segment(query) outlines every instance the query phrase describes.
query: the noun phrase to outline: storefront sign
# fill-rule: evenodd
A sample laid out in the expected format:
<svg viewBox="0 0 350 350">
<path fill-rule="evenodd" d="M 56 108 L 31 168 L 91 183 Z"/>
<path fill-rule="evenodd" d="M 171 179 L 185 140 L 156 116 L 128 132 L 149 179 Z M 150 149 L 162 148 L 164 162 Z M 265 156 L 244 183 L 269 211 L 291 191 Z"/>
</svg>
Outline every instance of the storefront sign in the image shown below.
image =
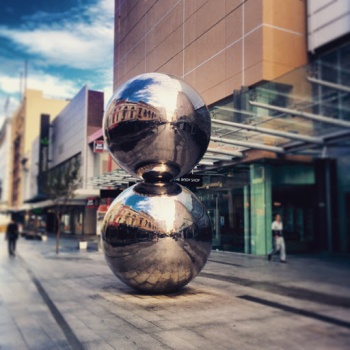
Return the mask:
<svg viewBox="0 0 350 350">
<path fill-rule="evenodd" d="M 188 174 L 176 179 L 175 181 L 181 185 L 189 187 L 199 187 L 203 186 L 203 177 L 200 175 L 196 175 Z"/>
<path fill-rule="evenodd" d="M 97 140 L 95 141 L 94 142 L 93 147 L 93 151 L 96 153 L 103 153 L 104 149 L 104 141 L 102 140 Z"/>
<path fill-rule="evenodd" d="M 99 198 L 97 197 L 93 197 L 85 199 L 87 200 L 86 204 L 87 208 L 97 208 L 99 205 Z"/>
</svg>

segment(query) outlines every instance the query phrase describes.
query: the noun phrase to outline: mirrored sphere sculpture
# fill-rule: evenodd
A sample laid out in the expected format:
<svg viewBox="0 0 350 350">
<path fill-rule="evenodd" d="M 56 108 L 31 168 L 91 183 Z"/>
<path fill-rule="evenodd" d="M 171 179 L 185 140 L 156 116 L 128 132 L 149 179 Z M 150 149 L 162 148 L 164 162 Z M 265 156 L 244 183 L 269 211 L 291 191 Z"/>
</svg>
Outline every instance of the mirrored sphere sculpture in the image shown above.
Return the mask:
<svg viewBox="0 0 350 350">
<path fill-rule="evenodd" d="M 107 106 L 103 121 L 103 129 L 104 137 L 113 158 L 124 170 L 135 176 L 142 177 L 148 181 L 167 181 L 183 175 L 190 171 L 199 161 L 206 151 L 210 138 L 210 117 L 209 112 L 202 98 L 185 82 L 172 76 L 158 73 L 150 73 L 140 75 L 128 81 L 116 90 Z"/>
<path fill-rule="evenodd" d="M 152 293 L 170 292 L 180 288 L 190 282 L 205 265 L 211 249 L 211 227 L 209 218 L 204 207 L 192 192 L 174 182 L 176 178 L 188 173 L 199 161 L 204 154 L 210 141 L 210 114 L 204 102 L 196 91 L 183 81 L 172 76 L 158 73 L 148 73 L 133 78 L 117 89 L 107 106 L 103 121 L 104 139 L 114 160 L 127 172 L 144 180 L 121 193 L 114 201 L 106 214 L 102 227 L 102 238 L 105 258 L 112 271 L 125 283 L 133 288 Z"/>
<path fill-rule="evenodd" d="M 211 248 L 211 227 L 209 218 L 203 205 L 191 191 L 175 183 L 161 184 L 149 184 L 139 183 L 121 193 L 114 201 L 107 212 L 103 225 L 103 241 L 105 257 L 108 264 L 117 277 L 126 284 L 136 289 L 153 293 L 164 293 L 173 291 L 189 283 L 201 270 L 207 261 Z"/>
</svg>

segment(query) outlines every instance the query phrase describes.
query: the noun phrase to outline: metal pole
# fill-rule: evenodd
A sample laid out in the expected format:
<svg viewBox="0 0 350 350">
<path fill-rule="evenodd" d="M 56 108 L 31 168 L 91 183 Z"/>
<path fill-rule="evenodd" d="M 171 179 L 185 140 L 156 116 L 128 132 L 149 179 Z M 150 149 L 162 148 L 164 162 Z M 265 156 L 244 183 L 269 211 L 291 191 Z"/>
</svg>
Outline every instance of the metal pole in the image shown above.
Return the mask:
<svg viewBox="0 0 350 350">
<path fill-rule="evenodd" d="M 350 87 L 339 84 L 334 83 L 318 79 L 311 77 L 307 77 L 307 80 L 312 83 L 329 87 L 337 90 L 342 91 L 349 93 L 350 91 Z"/>
<path fill-rule="evenodd" d="M 331 182 L 330 169 L 330 165 L 329 161 L 327 161 L 325 169 L 326 175 L 325 173 L 326 181 L 326 185 L 325 183 L 326 191 L 326 205 L 327 225 L 327 234 L 328 246 L 328 250 L 331 254 L 333 251 L 333 242 L 332 237 L 333 239 L 332 221 L 333 217 L 332 217 L 331 196 Z"/>
<path fill-rule="evenodd" d="M 216 194 L 216 208 L 215 212 L 216 222 L 215 229 L 216 227 L 216 238 L 218 241 L 219 237 L 220 225 L 219 221 L 220 217 L 219 212 L 219 196 L 220 195 Z"/>
<path fill-rule="evenodd" d="M 282 147 L 270 146 L 262 144 L 255 143 L 230 139 L 221 138 L 217 137 L 211 137 L 212 141 L 235 145 L 243 147 L 257 149 L 269 151 L 279 153 L 285 153 L 283 148 Z"/>
<path fill-rule="evenodd" d="M 211 120 L 213 124 L 224 125 L 230 128 L 231 127 L 237 129 L 237 128 L 249 130 L 258 132 L 259 133 L 269 134 L 275 136 L 281 137 L 303 141 L 312 143 L 323 144 L 323 139 L 319 137 L 315 137 L 301 134 L 298 134 L 276 130 L 264 128 L 250 125 L 239 123 L 214 119 Z"/>
<path fill-rule="evenodd" d="M 250 101 L 249 100 L 249 104 L 256 107 L 263 108 L 280 112 L 282 113 L 289 114 L 302 117 L 308 119 L 335 125 L 350 128 L 350 122 L 348 121 L 337 119 L 332 118 L 320 115 L 307 112 L 305 112 L 288 108 L 269 105 L 267 104 Z"/>
<path fill-rule="evenodd" d="M 233 157 L 237 157 L 242 158 L 243 156 L 243 154 L 241 152 L 237 151 L 233 151 L 221 149 L 217 147 L 208 147 L 207 150 L 207 152 L 214 153 L 231 156 Z"/>
</svg>

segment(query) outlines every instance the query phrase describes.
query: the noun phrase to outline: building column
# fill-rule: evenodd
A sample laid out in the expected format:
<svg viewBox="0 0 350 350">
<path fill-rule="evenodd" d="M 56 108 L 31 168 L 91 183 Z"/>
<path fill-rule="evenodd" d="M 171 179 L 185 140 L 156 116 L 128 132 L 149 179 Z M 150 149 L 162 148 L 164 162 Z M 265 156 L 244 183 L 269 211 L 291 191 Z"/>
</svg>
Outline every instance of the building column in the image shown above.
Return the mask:
<svg viewBox="0 0 350 350">
<path fill-rule="evenodd" d="M 250 221 L 251 233 L 250 237 L 251 253 L 257 255 L 266 255 L 272 247 L 272 235 L 271 226 L 272 222 L 271 187 L 271 167 L 268 165 L 252 164 L 250 168 L 250 183 L 251 181 L 250 190 Z"/>
<path fill-rule="evenodd" d="M 350 253 L 350 216 L 346 213 L 350 213 L 350 172 L 347 170 L 350 169 L 350 159 L 345 155 L 337 158 L 337 182 L 338 186 L 337 190 L 338 202 L 338 212 L 339 234 L 339 251 L 343 253 Z"/>
<path fill-rule="evenodd" d="M 315 232 L 318 248 L 318 250 L 330 253 L 339 251 L 339 234 L 338 221 L 337 180 L 336 167 L 337 161 L 333 159 L 320 159 L 315 162 L 316 186 L 316 200 L 317 202 L 315 216 L 316 219 L 315 224 Z"/>
<path fill-rule="evenodd" d="M 251 217 L 250 213 L 251 207 L 250 202 L 250 186 L 248 186 L 250 185 L 244 186 L 244 251 L 247 255 L 252 253 L 251 248 L 251 222 L 250 224 Z"/>
</svg>

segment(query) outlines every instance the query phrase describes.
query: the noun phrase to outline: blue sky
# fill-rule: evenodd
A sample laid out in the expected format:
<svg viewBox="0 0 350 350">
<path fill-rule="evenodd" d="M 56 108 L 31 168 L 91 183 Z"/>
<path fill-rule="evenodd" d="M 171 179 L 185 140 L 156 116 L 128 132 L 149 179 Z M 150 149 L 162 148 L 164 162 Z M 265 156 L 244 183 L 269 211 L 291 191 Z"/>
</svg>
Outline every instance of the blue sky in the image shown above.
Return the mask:
<svg viewBox="0 0 350 350">
<path fill-rule="evenodd" d="M 28 69 L 27 87 L 44 91 L 44 96 L 58 98 L 71 98 L 87 83 L 90 89 L 105 91 L 106 103 L 112 95 L 113 72 L 114 6 L 114 0 L 3 0 L 1 5 L 0 18 L 0 127 L 5 116 L 11 116 L 12 112 L 18 107 L 20 92 L 20 76 L 24 74 L 26 60 Z"/>
</svg>

